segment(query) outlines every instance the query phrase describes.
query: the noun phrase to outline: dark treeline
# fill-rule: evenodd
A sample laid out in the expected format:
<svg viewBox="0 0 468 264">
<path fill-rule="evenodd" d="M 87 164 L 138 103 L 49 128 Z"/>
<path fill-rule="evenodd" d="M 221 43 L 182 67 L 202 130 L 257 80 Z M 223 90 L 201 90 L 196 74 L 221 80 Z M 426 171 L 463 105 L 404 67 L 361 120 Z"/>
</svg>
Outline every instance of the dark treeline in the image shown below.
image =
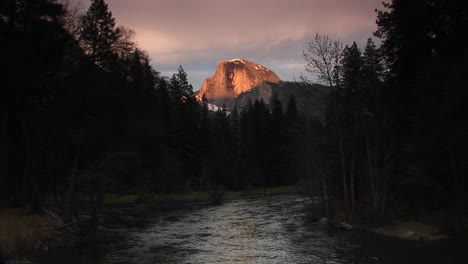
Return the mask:
<svg viewBox="0 0 468 264">
<path fill-rule="evenodd" d="M 324 197 L 326 210 L 336 210 L 336 204 L 342 204 L 347 218 L 360 217 L 371 224 L 383 223 L 398 217 L 410 217 L 423 218 L 436 211 L 449 216 L 451 228 L 462 229 L 463 217 L 467 213 L 466 198 L 467 191 L 466 184 L 468 139 L 467 106 L 468 93 L 466 37 L 468 26 L 468 5 L 443 0 L 435 1 L 395 1 L 384 5 L 385 11 L 378 11 L 376 36 L 382 39 L 382 45 L 378 48 L 370 38 L 364 48 L 360 48 L 354 43 L 343 48 L 341 43 L 318 34 L 304 53 L 308 71 L 318 74 L 321 80 L 333 89 L 328 101 L 325 122 L 319 122 L 313 118 L 306 121 L 311 151 L 311 166 L 315 171 L 309 179 L 321 188 L 315 191 Z"/>
<path fill-rule="evenodd" d="M 104 0 L 94 0 L 84 14 L 54 0 L 8 0 L 0 5 L 0 35 L 2 54 L 1 124 L 0 129 L 0 206 L 25 206 L 35 210 L 48 203 L 63 208 L 64 217 L 69 221 L 80 200 L 91 201 L 92 213 L 97 212 L 105 194 L 172 192 L 209 189 L 220 185 L 231 190 L 303 183 L 310 194 L 323 197 L 326 213 L 331 216 L 340 204 L 348 219 L 358 216 L 371 223 L 381 222 L 394 216 L 416 216 L 425 209 L 450 211 L 456 228 L 466 211 L 467 128 L 467 51 L 468 7 L 445 0 L 393 1 L 378 12 L 376 36 L 381 38 L 383 44 L 378 48 L 370 38 L 362 49 L 355 43 L 347 46 L 318 34 L 305 53 L 306 69 L 317 75 L 330 90 L 325 114 L 298 112 L 295 98 L 291 96 L 285 106 L 274 94 L 269 102 L 255 100 L 242 109 L 210 111 L 205 99 L 196 98 L 182 66 L 171 78 L 163 77 L 150 66 L 150 57 L 132 41 L 133 31 L 117 25 Z"/>
<path fill-rule="evenodd" d="M 421 205 L 426 208 L 445 209 L 454 219 L 454 228 L 460 228 L 461 215 L 467 211 L 466 194 L 467 190 L 464 178 L 467 172 L 468 140 L 467 106 L 465 102 L 468 98 L 467 52 L 465 47 L 467 43 L 466 34 L 468 27 L 468 4 L 441 0 L 437 1 L 396 1 L 386 6 L 391 12 L 379 12 L 376 35 L 384 39 L 382 49 L 390 70 L 389 86 L 391 90 L 388 94 L 387 99 L 391 113 L 391 125 L 394 130 L 394 155 L 392 191 L 397 194 L 392 199 L 411 208 Z"/>
<path fill-rule="evenodd" d="M 294 161 L 293 150 L 288 151 L 288 143 L 298 120 L 293 98 L 286 115 L 279 101 L 274 99 L 271 105 L 256 100 L 245 109 L 209 111 L 206 101 L 197 99 L 182 67 L 170 78 L 163 77 L 150 66 L 150 59 L 132 40 L 133 31 L 117 25 L 104 0 L 94 0 L 84 15 L 54 0 L 16 0 L 2 4 L 0 12 L 3 74 L 1 124 L 1 141 L 0 202 L 2 206 L 22 206 L 37 210 L 45 205 L 62 207 L 65 220 L 70 220 L 74 211 L 81 206 L 78 201 L 91 201 L 92 214 L 97 213 L 105 194 L 180 192 L 209 189 L 219 185 L 229 189 L 272 186 L 296 183 L 297 177 L 286 174 Z"/>
</svg>

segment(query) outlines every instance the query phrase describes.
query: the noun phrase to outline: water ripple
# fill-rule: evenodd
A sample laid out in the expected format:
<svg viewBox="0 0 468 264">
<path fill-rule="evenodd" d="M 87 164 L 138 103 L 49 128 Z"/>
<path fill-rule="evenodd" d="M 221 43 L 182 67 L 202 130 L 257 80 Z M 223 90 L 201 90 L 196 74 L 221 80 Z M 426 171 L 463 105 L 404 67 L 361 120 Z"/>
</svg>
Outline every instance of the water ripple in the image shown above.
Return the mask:
<svg viewBox="0 0 468 264">
<path fill-rule="evenodd" d="M 248 199 L 244 199 L 226 202 L 222 205 L 197 209 L 168 211 L 156 216 L 151 220 L 151 224 L 142 229 L 133 230 L 129 231 L 125 250 L 110 252 L 105 258 L 108 262 L 119 261 L 154 263 L 349 263 L 343 255 L 357 246 L 352 241 L 327 235 L 323 226 L 314 226 L 305 220 L 303 210 L 304 204 L 308 203 L 307 198 L 296 195 L 287 195 Z"/>
</svg>

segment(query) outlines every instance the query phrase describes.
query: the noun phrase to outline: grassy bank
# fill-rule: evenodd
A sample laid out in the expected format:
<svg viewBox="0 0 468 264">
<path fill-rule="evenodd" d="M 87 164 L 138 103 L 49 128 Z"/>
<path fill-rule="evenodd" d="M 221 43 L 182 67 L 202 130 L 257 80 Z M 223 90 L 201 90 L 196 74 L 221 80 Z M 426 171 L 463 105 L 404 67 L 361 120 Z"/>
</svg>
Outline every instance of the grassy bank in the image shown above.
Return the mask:
<svg viewBox="0 0 468 264">
<path fill-rule="evenodd" d="M 42 245 L 44 241 L 49 241 L 52 227 L 47 216 L 38 214 L 30 214 L 24 209 L 0 209 L 0 249 L 4 254 L 12 257 L 25 256 L 29 255 Z"/>
<path fill-rule="evenodd" d="M 49 245 L 54 239 L 54 228 L 47 214 L 30 214 L 26 209 L 18 208 L 12 209 L 0 209 L 0 253 L 11 257 L 24 256 L 28 256 L 40 248 L 44 245 Z M 140 202 L 156 203 L 163 202 L 173 202 L 210 203 L 210 193 L 206 191 L 204 192 L 168 193 L 121 194 L 107 194 L 104 198 L 104 204 L 109 205 L 128 204 Z M 297 186 L 281 186 L 283 187 L 265 188 L 256 188 L 240 191 L 224 191 L 224 200 L 230 200 L 244 197 L 253 196 L 275 195 L 300 192 L 301 188 Z"/>
<path fill-rule="evenodd" d="M 391 225 L 368 229 L 370 231 L 379 234 L 392 237 L 409 240 L 421 240 L 430 241 L 435 240 L 444 239 L 448 238 L 443 229 L 439 226 L 432 224 L 423 223 L 414 221 L 408 221 L 404 222 L 398 222 Z"/>
<path fill-rule="evenodd" d="M 462 221 L 463 221 L 461 229 L 456 233 L 453 228 L 453 219 L 446 215 L 441 215 L 439 211 L 438 214 L 427 214 L 423 217 L 419 217 L 419 219 L 409 220 L 397 220 L 390 224 L 374 228 L 368 228 L 367 230 L 375 233 L 396 238 L 408 240 L 416 240 L 431 241 L 435 240 L 446 239 L 450 236 L 457 236 L 459 237 L 465 235 L 468 228 L 468 216 L 463 217 Z"/>
</svg>

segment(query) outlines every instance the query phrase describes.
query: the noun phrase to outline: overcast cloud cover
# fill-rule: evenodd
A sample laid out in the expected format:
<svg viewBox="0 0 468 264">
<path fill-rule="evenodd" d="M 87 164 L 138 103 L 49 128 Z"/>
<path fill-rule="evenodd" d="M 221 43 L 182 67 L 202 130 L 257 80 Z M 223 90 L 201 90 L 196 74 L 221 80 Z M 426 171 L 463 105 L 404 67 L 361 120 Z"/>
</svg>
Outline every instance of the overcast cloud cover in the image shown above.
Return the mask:
<svg viewBox="0 0 468 264">
<path fill-rule="evenodd" d="M 316 33 L 327 34 L 334 38 L 341 38 L 345 44 L 355 41 L 362 45 L 376 29 L 375 21 L 376 19 L 375 8 L 382 9 L 382 0 L 231 0 L 106 0 L 118 24 L 136 30 L 136 41 L 141 48 L 147 51 L 151 58 L 153 67 L 168 77 L 177 71 L 178 65 L 183 65 L 195 90 L 199 89 L 204 79 L 210 77 L 214 72 L 218 61 L 236 58 L 244 58 L 261 64 L 272 69 L 284 80 L 291 80 L 305 70 L 302 52 Z M 83 0 L 85 5 L 89 4 L 89 0 Z"/>
</svg>

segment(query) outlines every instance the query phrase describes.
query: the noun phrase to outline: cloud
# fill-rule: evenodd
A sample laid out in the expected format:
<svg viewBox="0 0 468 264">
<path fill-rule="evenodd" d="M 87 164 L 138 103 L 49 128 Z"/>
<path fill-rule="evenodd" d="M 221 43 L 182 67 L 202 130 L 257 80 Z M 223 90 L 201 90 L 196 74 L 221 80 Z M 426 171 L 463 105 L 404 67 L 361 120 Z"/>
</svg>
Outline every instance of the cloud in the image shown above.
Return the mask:
<svg viewBox="0 0 468 264">
<path fill-rule="evenodd" d="M 334 38 L 340 38 L 346 42 L 356 40 L 362 43 L 376 30 L 374 9 L 381 7 L 380 1 L 372 0 L 240 0 L 233 1 L 221 0 L 157 0 L 107 0 L 110 9 L 116 18 L 117 24 L 134 29 L 139 46 L 148 52 L 156 69 L 164 73 L 177 71 L 178 65 L 183 65 L 196 91 L 200 86 L 204 78 L 208 78 L 214 71 L 218 61 L 235 57 L 243 57 L 265 65 L 275 71 L 282 79 L 291 80 L 293 75 L 297 76 L 304 69 L 298 66 L 303 63 L 302 52 L 316 33 L 327 34 Z M 206 72 L 212 72 L 205 77 Z"/>
</svg>

